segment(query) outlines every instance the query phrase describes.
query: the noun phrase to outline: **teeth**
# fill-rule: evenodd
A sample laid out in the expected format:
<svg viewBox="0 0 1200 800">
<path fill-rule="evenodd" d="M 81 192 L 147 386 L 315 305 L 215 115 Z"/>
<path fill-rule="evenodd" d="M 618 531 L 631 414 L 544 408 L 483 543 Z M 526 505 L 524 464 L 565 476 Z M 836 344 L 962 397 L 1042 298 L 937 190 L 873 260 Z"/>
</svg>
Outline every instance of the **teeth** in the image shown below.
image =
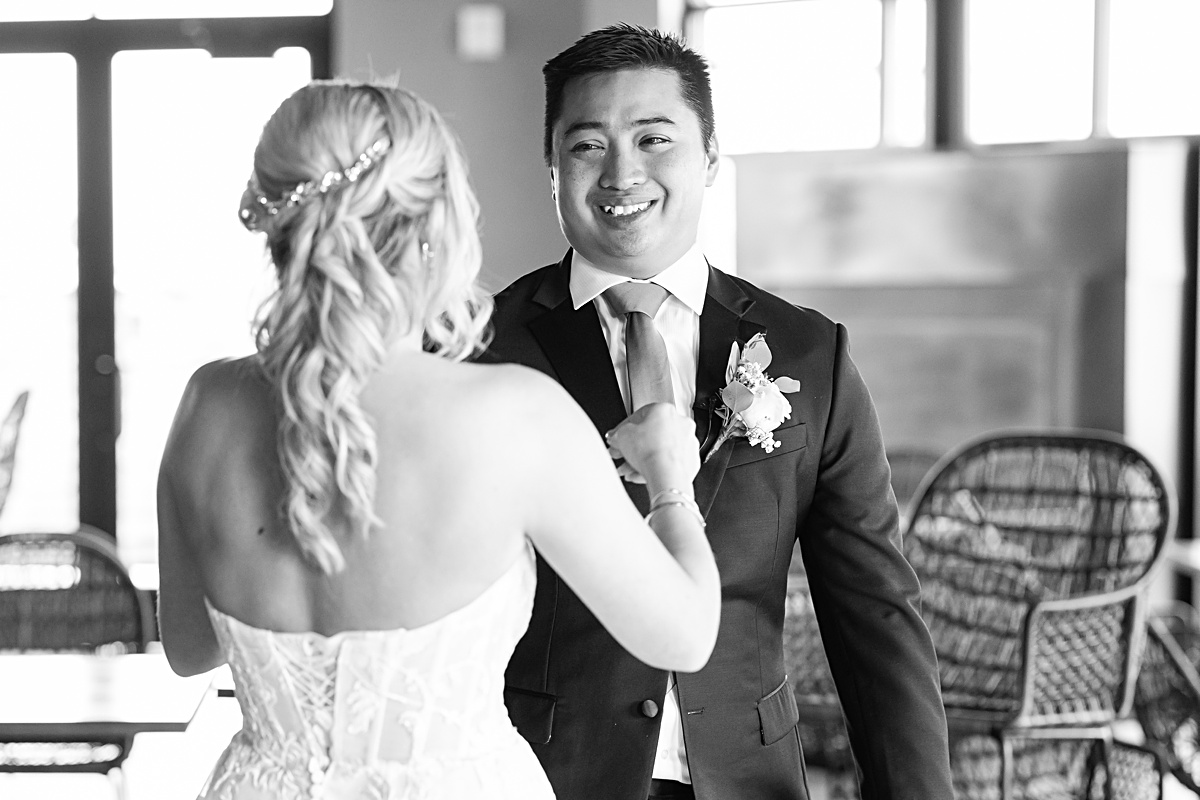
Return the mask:
<svg viewBox="0 0 1200 800">
<path fill-rule="evenodd" d="M 603 206 L 602 209 L 607 214 L 615 216 L 622 216 L 641 212 L 649 208 L 651 203 L 648 201 L 640 204 L 625 206 Z"/>
</svg>

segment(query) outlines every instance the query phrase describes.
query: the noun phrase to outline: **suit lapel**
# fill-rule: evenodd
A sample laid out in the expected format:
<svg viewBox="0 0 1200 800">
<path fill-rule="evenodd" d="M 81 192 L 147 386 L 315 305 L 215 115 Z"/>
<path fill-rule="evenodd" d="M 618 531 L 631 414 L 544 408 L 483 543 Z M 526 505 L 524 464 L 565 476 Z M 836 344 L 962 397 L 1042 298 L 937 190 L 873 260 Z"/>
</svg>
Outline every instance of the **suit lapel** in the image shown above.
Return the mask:
<svg viewBox="0 0 1200 800">
<path fill-rule="evenodd" d="M 743 345 L 756 333 L 765 331 L 765 326 L 744 318 L 754 303 L 736 283 L 726 275 L 710 266 L 707 294 L 700 320 L 700 338 L 696 382 L 696 399 L 693 409 L 702 458 L 708 455 L 719 432 L 722 420 L 716 412 L 719 402 L 718 393 L 726 384 L 726 371 L 733 342 Z M 702 465 L 694 484 L 697 502 L 706 515 L 711 507 L 733 450 L 732 441 L 726 443 Z"/>
</svg>

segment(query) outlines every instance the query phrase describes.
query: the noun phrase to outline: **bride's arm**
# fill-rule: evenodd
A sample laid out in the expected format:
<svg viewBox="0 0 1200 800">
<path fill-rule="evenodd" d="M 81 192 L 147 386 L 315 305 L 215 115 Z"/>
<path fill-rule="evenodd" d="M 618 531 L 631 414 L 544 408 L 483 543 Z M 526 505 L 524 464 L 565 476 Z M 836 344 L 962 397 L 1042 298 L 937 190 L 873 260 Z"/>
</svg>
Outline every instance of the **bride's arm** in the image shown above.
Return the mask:
<svg viewBox="0 0 1200 800">
<path fill-rule="evenodd" d="M 696 671 L 705 664 L 715 643 L 720 614 L 720 581 L 699 513 L 684 500 L 692 496 L 692 479 L 699 464 L 693 423 L 666 406 L 640 411 L 611 440 L 639 465 L 651 497 L 661 496 L 661 506 L 647 525 L 630 501 L 605 446 L 588 418 L 561 388 L 539 375 L 526 390 L 526 406 L 538 409 L 539 424 L 520 454 L 526 476 L 521 493 L 527 503 L 528 534 L 545 559 L 624 647 L 651 666 L 678 671 Z"/>
<path fill-rule="evenodd" d="M 175 482 L 187 467 L 189 448 L 185 441 L 193 404 L 198 400 L 192 383 L 186 391 L 173 425 L 160 467 L 157 490 L 159 582 L 158 601 L 158 624 L 164 651 L 173 670 L 178 674 L 187 676 L 205 672 L 225 662 L 205 607 L 200 564 L 188 540 L 187 519 L 181 512 Z"/>
</svg>

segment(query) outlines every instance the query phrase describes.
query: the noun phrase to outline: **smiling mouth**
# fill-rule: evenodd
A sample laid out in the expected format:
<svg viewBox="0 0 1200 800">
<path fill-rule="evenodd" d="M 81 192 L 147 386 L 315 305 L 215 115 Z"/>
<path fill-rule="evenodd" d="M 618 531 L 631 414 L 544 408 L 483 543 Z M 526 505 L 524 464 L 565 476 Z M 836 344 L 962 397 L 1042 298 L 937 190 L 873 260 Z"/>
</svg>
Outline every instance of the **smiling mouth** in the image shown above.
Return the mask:
<svg viewBox="0 0 1200 800">
<path fill-rule="evenodd" d="M 652 205 L 653 201 L 647 201 L 642 203 L 630 205 L 602 205 L 601 208 L 606 215 L 618 217 L 634 215 L 645 211 Z"/>
</svg>

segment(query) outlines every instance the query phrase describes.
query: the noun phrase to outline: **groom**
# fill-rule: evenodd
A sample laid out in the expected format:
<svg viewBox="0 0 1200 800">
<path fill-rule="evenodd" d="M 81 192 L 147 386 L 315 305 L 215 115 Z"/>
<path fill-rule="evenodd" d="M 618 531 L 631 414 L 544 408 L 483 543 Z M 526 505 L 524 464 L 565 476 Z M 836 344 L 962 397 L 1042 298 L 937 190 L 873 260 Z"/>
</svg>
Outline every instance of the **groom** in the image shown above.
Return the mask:
<svg viewBox="0 0 1200 800">
<path fill-rule="evenodd" d="M 794 701 L 782 658 L 782 634 L 787 575 L 794 542 L 799 541 L 827 654 L 839 690 L 866 798 L 951 799 L 947 739 L 932 641 L 917 612 L 918 584 L 899 548 L 898 518 L 877 418 L 867 390 L 848 354 L 846 330 L 810 309 L 799 308 L 709 265 L 696 242 L 703 193 L 717 175 L 718 155 L 706 62 L 672 36 L 624 24 L 589 33 L 546 64 L 545 152 L 562 229 L 572 248 L 561 261 L 521 278 L 497 297 L 491 359 L 524 363 L 558 379 L 589 414 L 601 434 L 617 425 L 630 411 L 624 317 L 603 293 L 616 283 L 652 281 L 668 291 L 653 323 L 664 340 L 675 403 L 695 419 L 705 461 L 694 483 L 724 587 L 720 633 L 709 663 L 696 674 L 671 674 L 645 666 L 619 646 L 541 558 L 532 621 L 506 672 L 506 700 L 513 723 L 531 743 L 561 800 L 638 800 L 660 797 L 736 800 L 808 798 Z M 713 447 L 722 425 L 717 403 L 734 343 L 741 346 L 763 333 L 773 356 L 767 376 L 794 378 L 801 387 L 787 396 L 793 412 L 772 434 L 779 445 L 770 452 L 742 436 Z M 631 495 L 645 513 L 645 488 L 629 485 Z"/>
</svg>

